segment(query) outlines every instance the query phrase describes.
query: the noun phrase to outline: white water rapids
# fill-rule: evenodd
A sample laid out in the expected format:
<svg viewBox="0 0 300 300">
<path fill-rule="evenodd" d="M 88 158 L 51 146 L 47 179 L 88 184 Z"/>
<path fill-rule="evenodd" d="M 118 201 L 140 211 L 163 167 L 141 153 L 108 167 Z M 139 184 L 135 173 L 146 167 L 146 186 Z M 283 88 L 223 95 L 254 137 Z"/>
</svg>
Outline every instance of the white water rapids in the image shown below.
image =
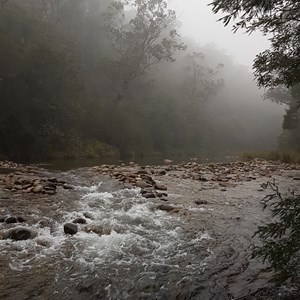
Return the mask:
<svg viewBox="0 0 300 300">
<path fill-rule="evenodd" d="M 172 281 L 172 286 L 181 285 L 184 281 L 193 282 L 193 278 L 205 270 L 206 262 L 213 253 L 209 247 L 209 243 L 212 239 L 206 231 L 199 231 L 190 235 L 184 230 L 180 216 L 155 209 L 155 204 L 147 199 L 141 197 L 138 189 L 116 189 L 110 192 L 104 182 L 89 187 L 85 186 L 76 186 L 76 192 L 80 198 L 67 206 L 67 210 L 58 212 L 63 218 L 48 220 L 51 225 L 47 226 L 38 223 L 31 226 L 38 235 L 32 240 L 20 241 L 0 240 L 0 249 L 1 253 L 11 257 L 9 264 L 11 271 L 17 273 L 29 273 L 35 277 L 34 273 L 36 269 L 53 272 L 52 285 L 56 289 L 52 296 L 48 294 L 49 299 L 60 299 L 62 294 L 73 299 L 102 298 L 112 299 L 171 298 L 173 293 L 169 286 Z M 63 229 L 64 224 L 84 215 L 88 216 L 86 224 L 78 224 L 80 228 L 78 233 L 72 236 L 64 234 Z M 92 232 L 88 233 L 83 230 L 86 225 L 109 228 L 112 232 L 107 235 L 99 235 Z M 34 218 L 39 219 L 40 210 L 32 211 Z M 61 284 L 68 280 L 67 287 Z M 40 291 L 40 297 L 45 292 Z M 49 283 L 46 277 L 45 284 Z M 202 208 L 203 214 L 206 210 Z"/>
</svg>

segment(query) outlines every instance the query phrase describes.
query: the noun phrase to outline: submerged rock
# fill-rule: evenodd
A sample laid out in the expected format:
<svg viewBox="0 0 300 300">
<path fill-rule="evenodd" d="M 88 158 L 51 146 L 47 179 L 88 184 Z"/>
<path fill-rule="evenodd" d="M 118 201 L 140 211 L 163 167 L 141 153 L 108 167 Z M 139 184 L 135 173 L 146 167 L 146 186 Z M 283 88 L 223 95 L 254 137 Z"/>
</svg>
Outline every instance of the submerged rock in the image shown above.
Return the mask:
<svg viewBox="0 0 300 300">
<path fill-rule="evenodd" d="M 85 217 L 92 220 L 94 219 L 91 213 L 87 212 L 86 212 L 83 214 L 84 216 Z"/>
<path fill-rule="evenodd" d="M 0 222 L 2 223 L 6 221 L 4 220 L 8 217 L 6 216 L 4 216 L 0 215 Z"/>
<path fill-rule="evenodd" d="M 32 231 L 30 228 L 24 227 L 15 227 L 3 233 L 3 239 L 11 239 L 16 241 L 23 240 L 31 239 L 35 237 L 36 236 L 36 232 Z"/>
<path fill-rule="evenodd" d="M 176 207 L 166 204 L 162 204 L 156 207 L 158 208 L 156 209 L 165 211 L 169 212 L 177 208 L 174 208 Z"/>
<path fill-rule="evenodd" d="M 102 235 L 103 231 L 103 227 L 98 225 L 93 224 L 89 224 L 91 225 L 88 225 L 84 227 L 84 231 L 88 233 L 95 233 L 99 235 Z"/>
</svg>

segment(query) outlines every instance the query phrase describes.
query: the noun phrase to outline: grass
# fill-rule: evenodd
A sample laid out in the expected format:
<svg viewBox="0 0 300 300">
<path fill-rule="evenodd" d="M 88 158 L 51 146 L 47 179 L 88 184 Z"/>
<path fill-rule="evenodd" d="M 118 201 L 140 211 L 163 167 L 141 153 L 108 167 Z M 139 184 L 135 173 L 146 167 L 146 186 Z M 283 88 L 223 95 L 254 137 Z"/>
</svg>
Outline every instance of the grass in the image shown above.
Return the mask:
<svg viewBox="0 0 300 300">
<path fill-rule="evenodd" d="M 240 158 L 245 161 L 248 161 L 252 160 L 256 158 L 262 159 L 270 161 L 279 161 L 285 163 L 291 163 L 300 164 L 300 151 L 292 150 L 279 150 L 277 151 L 262 151 L 244 152 L 240 154 Z"/>
</svg>

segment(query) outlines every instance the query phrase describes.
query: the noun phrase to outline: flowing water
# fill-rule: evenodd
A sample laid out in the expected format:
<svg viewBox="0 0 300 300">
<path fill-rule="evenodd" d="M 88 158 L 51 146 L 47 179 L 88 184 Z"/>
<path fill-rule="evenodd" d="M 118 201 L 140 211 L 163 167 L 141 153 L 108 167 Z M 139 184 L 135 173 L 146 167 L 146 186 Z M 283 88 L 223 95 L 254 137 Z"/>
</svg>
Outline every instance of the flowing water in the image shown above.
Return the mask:
<svg viewBox="0 0 300 300">
<path fill-rule="evenodd" d="M 259 183 L 249 183 L 226 194 L 210 190 L 200 192 L 198 187 L 174 181 L 174 188 L 170 190 L 170 195 L 181 209 L 183 213 L 173 214 L 154 209 L 160 200 L 152 200 L 141 198 L 138 189 L 125 189 L 119 184 L 104 178 L 92 178 L 74 171 L 63 173 L 65 178 L 74 184 L 75 189 L 71 191 L 60 190 L 57 195 L 46 198 L 23 195 L 18 195 L 13 198 L 3 192 L 0 193 L 2 214 L 22 213 L 29 219 L 28 224 L 38 234 L 34 239 L 23 241 L 0 240 L 0 299 L 201 299 L 246 299 L 251 293 L 263 288 L 268 284 L 271 274 L 269 269 L 256 261 L 251 261 L 249 257 L 249 245 L 258 221 L 264 217 L 258 200 L 261 196 L 258 191 Z M 95 233 L 87 233 L 83 229 L 73 236 L 63 234 L 63 224 L 85 215 L 88 224 L 110 229 L 111 234 L 99 236 Z M 199 207 L 185 200 L 184 195 L 190 191 L 210 197 L 211 206 Z M 221 204 L 219 197 L 223 197 Z"/>
</svg>

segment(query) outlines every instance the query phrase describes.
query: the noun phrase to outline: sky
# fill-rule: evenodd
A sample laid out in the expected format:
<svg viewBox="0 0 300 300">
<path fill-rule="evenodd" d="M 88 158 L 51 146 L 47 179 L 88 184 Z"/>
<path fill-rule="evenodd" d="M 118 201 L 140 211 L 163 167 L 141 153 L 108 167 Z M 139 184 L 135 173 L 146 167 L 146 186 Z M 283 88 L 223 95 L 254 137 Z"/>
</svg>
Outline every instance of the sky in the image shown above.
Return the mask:
<svg viewBox="0 0 300 300">
<path fill-rule="evenodd" d="M 192 38 L 199 43 L 200 47 L 210 43 L 214 43 L 219 48 L 234 57 L 235 61 L 240 64 L 245 65 L 251 68 L 253 60 L 258 53 L 268 48 L 269 46 L 269 40 L 259 32 L 255 32 L 250 35 L 246 34 L 241 31 L 234 34 L 229 27 L 224 27 L 222 22 L 216 22 L 223 15 L 216 15 L 212 13 L 211 7 L 207 6 L 212 0 L 169 0 L 170 8 L 175 9 L 178 17 L 182 24 L 180 30 L 183 36 L 187 36 Z"/>
</svg>

